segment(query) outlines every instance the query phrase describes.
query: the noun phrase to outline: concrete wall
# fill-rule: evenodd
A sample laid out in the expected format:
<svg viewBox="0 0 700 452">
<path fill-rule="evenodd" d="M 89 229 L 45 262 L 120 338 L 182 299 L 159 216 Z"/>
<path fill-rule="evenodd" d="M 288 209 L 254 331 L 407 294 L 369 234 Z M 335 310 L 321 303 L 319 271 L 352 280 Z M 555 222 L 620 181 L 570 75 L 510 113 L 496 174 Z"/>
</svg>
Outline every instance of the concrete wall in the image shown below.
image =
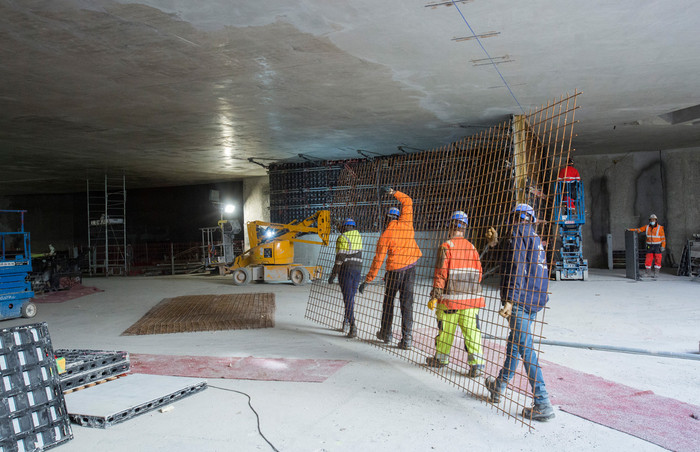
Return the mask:
<svg viewBox="0 0 700 452">
<path fill-rule="evenodd" d="M 243 198 L 244 202 L 243 209 L 243 214 L 244 222 L 254 221 L 258 220 L 268 222 L 270 221 L 270 185 L 268 176 L 246 178 L 243 180 Z M 246 226 L 244 225 L 244 250 L 250 248 L 250 243 Z"/>
<path fill-rule="evenodd" d="M 700 148 L 575 157 L 575 165 L 579 171 L 585 186 L 586 200 L 586 224 L 584 228 L 584 255 L 592 267 L 607 267 L 606 234 L 613 233 L 613 250 L 624 250 L 624 232 L 626 228 L 637 227 L 647 223 L 649 214 L 654 213 L 659 217 L 659 223 L 664 226 L 667 238 L 667 250 L 677 264 L 686 241 L 694 233 L 700 233 L 700 202 L 697 196 L 700 185 Z M 663 265 L 670 264 L 668 253 Z"/>
</svg>

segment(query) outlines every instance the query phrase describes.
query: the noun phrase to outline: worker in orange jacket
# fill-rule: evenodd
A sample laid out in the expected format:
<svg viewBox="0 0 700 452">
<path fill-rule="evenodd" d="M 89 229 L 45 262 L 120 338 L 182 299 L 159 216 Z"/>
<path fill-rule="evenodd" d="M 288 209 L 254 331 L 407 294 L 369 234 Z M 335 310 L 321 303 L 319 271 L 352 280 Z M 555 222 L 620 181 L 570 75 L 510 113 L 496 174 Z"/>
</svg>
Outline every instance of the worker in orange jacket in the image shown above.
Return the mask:
<svg viewBox="0 0 700 452">
<path fill-rule="evenodd" d="M 627 230 L 646 234 L 646 242 L 647 252 L 645 262 L 645 276 L 650 276 L 651 268 L 653 263 L 653 278 L 657 277 L 661 267 L 662 257 L 665 250 L 666 244 L 665 234 L 663 226 L 658 225 L 656 214 L 651 214 L 649 218 L 649 224 L 641 227 Z"/>
<path fill-rule="evenodd" d="M 477 317 L 479 309 L 485 307 L 485 300 L 481 289 L 482 269 L 479 254 L 473 244 L 465 238 L 469 218 L 462 210 L 452 214 L 449 230 L 449 239 L 440 246 L 433 281 L 433 287 L 428 305 L 429 310 L 436 309 L 439 334 L 435 339 L 436 347 L 436 355 L 426 358 L 426 365 L 434 367 L 442 367 L 447 366 L 457 326 L 461 328 L 468 357 L 469 370 L 468 377 L 473 378 L 481 377 L 485 369 L 482 348 L 482 339 Z M 497 238 L 489 237 L 489 246 L 496 244 Z"/>
<path fill-rule="evenodd" d="M 399 292 L 400 307 L 402 319 L 402 338 L 398 345 L 400 349 L 408 350 L 412 348 L 413 298 L 413 288 L 415 277 L 415 265 L 422 254 L 415 240 L 415 233 L 413 225 L 413 212 L 412 199 L 407 195 L 386 186 L 380 189 L 385 195 L 393 195 L 402 205 L 401 210 L 395 207 L 390 208 L 385 220 L 386 226 L 377 243 L 375 255 L 368 274 L 359 288 L 359 293 L 363 293 L 366 284 L 374 280 L 386 256 L 385 292 L 383 302 L 383 309 L 380 329 L 377 333 L 377 338 L 388 344 L 393 340 L 392 329 L 395 295 Z"/>
</svg>

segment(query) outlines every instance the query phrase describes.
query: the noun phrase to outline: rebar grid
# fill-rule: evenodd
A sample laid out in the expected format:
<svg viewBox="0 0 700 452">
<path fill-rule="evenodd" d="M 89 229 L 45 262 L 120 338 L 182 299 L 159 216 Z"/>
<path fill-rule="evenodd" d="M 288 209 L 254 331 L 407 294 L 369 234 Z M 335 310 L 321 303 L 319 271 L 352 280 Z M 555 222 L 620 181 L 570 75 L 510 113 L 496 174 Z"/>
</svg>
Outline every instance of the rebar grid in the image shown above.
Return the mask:
<svg viewBox="0 0 700 452">
<path fill-rule="evenodd" d="M 498 313 L 502 306 L 501 285 L 505 273 L 523 263 L 506 257 L 515 217 L 513 210 L 517 203 L 526 203 L 533 207 L 537 220 L 534 226 L 546 250 L 546 268 L 551 275 L 556 244 L 557 228 L 554 220 L 554 188 L 559 170 L 566 165 L 571 149 L 576 101 L 579 92 L 574 92 L 525 115 L 518 115 L 488 130 L 435 150 L 346 163 L 338 179 L 330 208 L 333 220 L 338 226 L 345 217 L 354 219 L 363 241 L 362 282 L 374 257 L 389 207 L 401 207 L 394 197 L 381 193 L 380 187 L 387 186 L 412 197 L 414 236 L 422 255 L 415 265 L 415 280 L 413 284 L 413 305 L 412 350 L 397 348 L 396 340 L 402 339 L 401 312 L 396 307 L 392 325 L 394 341 L 388 345 L 378 338 L 385 288 L 381 281 L 382 273 L 360 293 L 354 296 L 354 315 L 358 338 L 382 348 L 424 368 L 481 400 L 488 401 L 490 394 L 484 383 L 484 376 L 497 377 L 506 357 L 506 345 L 510 331 L 509 322 Z M 436 356 L 438 329 L 435 312 L 426 307 L 433 289 L 440 245 L 449 239 L 450 219 L 454 211 L 464 211 L 469 218 L 465 236 L 481 255 L 482 278 L 480 289 L 485 305 L 478 310 L 477 323 L 481 336 L 484 374 L 477 378 L 470 378 L 470 355 L 466 350 L 462 332 L 457 326 L 446 367 L 429 367 L 425 359 Z M 342 329 L 345 316 L 343 297 L 338 284 L 329 284 L 327 280 L 336 259 L 335 245 L 338 234 L 333 233 L 330 246 L 322 248 L 317 265 L 324 267 L 324 278 L 313 281 L 305 317 L 329 327 Z M 532 419 L 520 414 L 533 403 L 533 391 L 520 359 L 516 372 L 495 408 L 520 423 L 532 427 Z M 532 325 L 533 350 L 539 355 L 546 308 L 538 313 Z M 491 227 L 497 230 L 500 239 L 493 249 L 487 249 L 486 231 Z M 396 255 L 412 252 L 406 248 L 392 250 Z M 403 229 L 401 239 L 406 239 L 413 232 Z M 394 306 L 400 305 L 398 294 Z"/>
</svg>

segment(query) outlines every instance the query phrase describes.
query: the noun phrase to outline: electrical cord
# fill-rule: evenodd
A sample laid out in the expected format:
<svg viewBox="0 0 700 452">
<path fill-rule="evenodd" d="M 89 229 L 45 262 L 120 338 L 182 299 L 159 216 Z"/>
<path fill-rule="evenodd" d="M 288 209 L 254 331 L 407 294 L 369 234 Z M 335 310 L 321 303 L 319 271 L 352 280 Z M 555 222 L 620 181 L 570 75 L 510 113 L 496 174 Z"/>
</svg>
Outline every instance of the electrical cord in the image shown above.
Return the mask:
<svg viewBox="0 0 700 452">
<path fill-rule="evenodd" d="M 247 393 L 235 390 L 216 386 L 208 385 L 211 388 L 232 392 L 244 395 L 248 398 L 248 405 L 255 415 L 257 420 L 257 428 L 260 435 L 270 446 L 275 452 L 279 452 L 277 448 L 265 437 L 260 428 L 260 419 L 258 414 L 252 405 L 251 401 L 252 401 L 251 397 Z"/>
</svg>

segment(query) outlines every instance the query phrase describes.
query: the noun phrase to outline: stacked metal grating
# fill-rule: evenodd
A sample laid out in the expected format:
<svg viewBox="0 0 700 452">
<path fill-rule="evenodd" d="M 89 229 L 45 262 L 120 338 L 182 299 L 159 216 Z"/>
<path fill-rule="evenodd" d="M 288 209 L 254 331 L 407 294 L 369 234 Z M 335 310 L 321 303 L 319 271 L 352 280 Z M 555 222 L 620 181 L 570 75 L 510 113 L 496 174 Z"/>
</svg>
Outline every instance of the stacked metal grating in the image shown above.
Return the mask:
<svg viewBox="0 0 700 452">
<path fill-rule="evenodd" d="M 66 372 L 61 374 L 60 382 L 63 393 L 70 393 L 78 388 L 92 383 L 97 382 L 126 373 L 130 370 L 129 354 L 125 351 L 108 351 L 73 349 L 58 349 L 54 352 L 56 356 L 65 358 L 66 362 Z"/>
<path fill-rule="evenodd" d="M 271 165 L 269 170 L 270 186 L 270 217 L 272 222 L 287 224 L 295 220 L 302 220 L 314 214 L 317 210 L 326 209 L 333 201 L 333 191 L 339 189 L 337 182 L 346 162 L 321 161 L 313 162 L 278 164 Z"/>
<path fill-rule="evenodd" d="M 72 432 L 48 330 L 46 323 L 39 323 L 0 330 L 0 395 L 2 399 L 0 403 L 0 452 L 29 451 L 45 450 L 63 443 L 73 438 Z"/>
</svg>

